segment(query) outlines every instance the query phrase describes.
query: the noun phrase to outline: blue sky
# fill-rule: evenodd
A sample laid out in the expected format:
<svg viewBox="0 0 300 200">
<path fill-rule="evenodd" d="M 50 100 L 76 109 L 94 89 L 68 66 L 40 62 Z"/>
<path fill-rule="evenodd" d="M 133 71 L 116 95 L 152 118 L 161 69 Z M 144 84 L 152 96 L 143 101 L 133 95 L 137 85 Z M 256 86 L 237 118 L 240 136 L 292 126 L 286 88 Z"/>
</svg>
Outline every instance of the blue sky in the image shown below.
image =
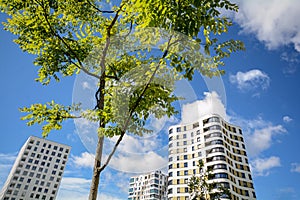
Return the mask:
<svg viewBox="0 0 300 200">
<path fill-rule="evenodd" d="M 287 0 L 283 1 L 273 0 L 264 1 L 253 0 L 240 2 L 240 11 L 237 15 L 233 16 L 235 24 L 225 37 L 243 40 L 246 46 L 246 51 L 233 54 L 226 62 L 225 68 L 226 74 L 217 80 L 218 84 L 225 92 L 221 97 L 226 107 L 226 114 L 229 121 L 242 127 L 244 134 L 250 159 L 256 192 L 259 200 L 300 199 L 300 157 L 297 149 L 300 138 L 299 132 L 300 128 L 300 94 L 299 90 L 300 82 L 300 20 L 300 2 L 295 0 Z M 0 110 L 1 135 L 0 146 L 0 188 L 2 188 L 19 149 L 30 135 L 41 136 L 41 130 L 39 126 L 27 127 L 24 121 L 19 120 L 22 115 L 18 110 L 19 107 L 26 106 L 36 102 L 43 103 L 52 100 L 64 104 L 71 104 L 78 87 L 74 76 L 63 79 L 58 83 L 53 82 L 48 86 L 43 86 L 33 80 L 37 77 L 37 68 L 32 63 L 34 57 L 23 52 L 12 41 L 15 37 L 4 30 L 1 24 L 0 37 L 0 56 L 1 60 L 0 75 L 1 99 Z M 125 153 L 119 152 L 116 159 L 112 162 L 112 167 L 105 170 L 101 178 L 101 191 L 99 199 L 127 199 L 128 177 L 135 171 L 151 170 L 163 167 L 166 156 L 166 141 L 163 133 L 158 134 L 159 130 L 165 130 L 169 124 L 178 123 L 178 118 L 174 118 L 157 121 L 153 120 L 151 125 L 155 129 L 155 133 L 142 139 L 132 136 L 128 136 L 120 147 Z M 90 182 L 93 157 L 93 149 L 90 145 L 82 136 L 81 123 L 70 121 L 65 123 L 62 130 L 50 134 L 48 139 L 61 142 L 72 146 L 71 154 L 58 195 L 58 199 L 65 200 L 72 199 L 76 200 L 86 199 Z M 202 99 L 201 103 L 205 106 L 209 99 L 216 97 L 211 93 L 204 93 L 209 91 L 203 78 L 198 74 L 192 82 L 182 85 L 197 96 L 192 98 Z M 145 151 L 139 154 L 133 154 L 140 149 L 148 147 Z M 0 21 L 5 21 L 5 16 L 0 13 Z M 88 87 L 83 80 L 82 86 Z M 113 139 L 106 143 L 112 143 Z"/>
</svg>

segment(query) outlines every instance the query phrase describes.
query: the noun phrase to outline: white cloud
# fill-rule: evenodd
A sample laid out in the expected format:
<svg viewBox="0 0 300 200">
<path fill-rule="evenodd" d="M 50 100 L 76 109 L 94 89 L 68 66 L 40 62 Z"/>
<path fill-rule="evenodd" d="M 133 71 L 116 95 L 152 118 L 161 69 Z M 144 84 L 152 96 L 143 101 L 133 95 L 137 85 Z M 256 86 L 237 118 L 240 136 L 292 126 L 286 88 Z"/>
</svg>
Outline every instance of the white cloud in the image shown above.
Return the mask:
<svg viewBox="0 0 300 200">
<path fill-rule="evenodd" d="M 84 152 L 80 155 L 82 156 L 72 156 L 72 160 L 74 164 L 78 167 L 90 167 L 92 168 L 94 164 L 94 160 L 95 158 L 94 154 L 88 152 Z"/>
<path fill-rule="evenodd" d="M 285 128 L 281 125 L 275 125 L 272 123 L 263 119 L 260 116 L 255 119 L 244 119 L 243 117 L 232 114 L 230 118 L 231 123 L 238 125 L 242 128 L 245 141 L 247 149 L 247 151 L 250 157 L 255 157 L 259 156 L 262 152 L 270 148 L 274 142 L 274 140 L 278 138 L 278 136 L 283 134 L 287 132 Z"/>
<path fill-rule="evenodd" d="M 82 83 L 82 88 L 85 89 L 91 89 L 91 87 L 89 83 L 90 82 L 85 81 L 83 82 Z"/>
<path fill-rule="evenodd" d="M 297 70 L 298 66 L 300 62 L 299 55 L 299 53 L 292 52 L 286 53 L 288 52 L 283 52 L 280 56 L 281 60 L 287 62 L 287 65 L 284 66 L 283 71 L 284 74 L 294 74 Z"/>
<path fill-rule="evenodd" d="M 291 166 L 291 172 L 295 172 L 300 173 L 300 163 L 292 163 Z"/>
<path fill-rule="evenodd" d="M 268 88 L 270 83 L 270 79 L 268 75 L 260 70 L 256 69 L 251 70 L 246 72 L 237 72 L 237 74 L 235 75 L 230 75 L 230 81 L 232 84 L 236 84 L 239 89 L 244 90 L 248 90 L 260 88 L 264 90 Z"/>
<path fill-rule="evenodd" d="M 275 156 L 272 156 L 268 158 L 258 158 L 251 162 L 251 168 L 254 175 L 259 176 L 265 176 L 269 175 L 271 169 L 275 167 L 281 167 L 280 158 Z"/>
<path fill-rule="evenodd" d="M 57 197 L 57 199 L 64 200 L 84 200 L 88 199 L 90 184 L 91 184 L 91 180 L 90 179 L 71 177 L 64 177 L 61 182 L 60 188 Z M 110 200 L 120 200 L 120 198 L 108 193 L 102 193 L 98 194 L 97 200 L 103 200 L 101 199 Z"/>
<path fill-rule="evenodd" d="M 283 119 L 284 122 L 288 123 L 292 121 L 293 119 L 292 118 L 288 116 L 284 116 Z"/>
<path fill-rule="evenodd" d="M 9 154 L 4 153 L 0 153 L 0 187 L 1 189 L 6 180 L 9 174 L 15 160 L 16 159 L 17 153 L 7 153 Z"/>
<path fill-rule="evenodd" d="M 215 92 L 205 92 L 204 94 L 205 96 L 203 100 L 199 100 L 192 103 L 183 105 L 181 113 L 182 113 L 182 119 L 181 124 L 191 123 L 199 119 L 199 118 L 208 114 L 218 114 L 225 119 L 227 119 L 226 110 L 219 97 L 217 93 Z"/>
<path fill-rule="evenodd" d="M 257 39 L 265 43 L 266 46 L 270 49 L 275 49 L 280 47 L 286 45 L 292 44 L 297 51 L 300 52 L 300 20 L 296 20 L 300 18 L 300 1 L 294 0 L 269 0 L 265 1 L 257 0 L 246 1 L 242 0 L 236 0 L 239 4 L 240 10 L 235 16 L 235 20 L 242 28 L 244 33 L 253 34 L 257 37 Z"/>
<path fill-rule="evenodd" d="M 115 155 L 112 159 L 110 165 L 111 168 L 122 170 L 123 172 L 127 172 L 142 173 L 161 169 L 164 167 L 166 167 L 168 162 L 167 157 L 163 157 L 160 155 L 152 151 L 149 151 L 151 152 L 140 154 L 139 153 L 133 154 L 128 154 L 123 152 Z"/>
<path fill-rule="evenodd" d="M 279 125 L 273 126 L 275 125 L 271 125 L 261 129 L 255 129 L 253 133 L 252 134 L 247 136 L 247 144 L 249 154 L 253 156 L 257 156 L 258 155 L 265 150 L 270 148 L 270 147 L 273 142 L 273 137 L 279 134 L 285 133 L 287 131 L 282 127 L 284 126 Z"/>
</svg>

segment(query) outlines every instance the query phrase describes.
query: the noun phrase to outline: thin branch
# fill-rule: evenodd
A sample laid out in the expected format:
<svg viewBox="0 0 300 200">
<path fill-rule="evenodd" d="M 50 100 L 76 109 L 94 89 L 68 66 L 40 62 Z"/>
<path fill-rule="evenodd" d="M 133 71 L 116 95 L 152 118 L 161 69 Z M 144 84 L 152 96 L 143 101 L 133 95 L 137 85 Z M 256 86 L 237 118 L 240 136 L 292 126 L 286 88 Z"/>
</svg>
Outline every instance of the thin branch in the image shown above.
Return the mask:
<svg viewBox="0 0 300 200">
<path fill-rule="evenodd" d="M 116 11 L 107 11 L 99 9 L 96 5 L 92 4 L 89 0 L 87 0 L 88 4 L 93 7 L 93 8 L 99 12 L 104 13 L 113 13 Z"/>
<path fill-rule="evenodd" d="M 46 21 L 53 35 L 57 37 L 68 49 L 75 57 L 79 64 L 79 65 L 71 60 L 71 58 L 69 62 L 70 62 L 75 65 L 78 69 L 80 69 L 85 72 L 85 73 L 98 79 L 100 78 L 99 76 L 90 72 L 83 66 L 81 61 L 77 55 L 74 51 L 64 39 L 54 30 L 53 29 L 50 22 L 49 21 L 47 11 L 44 5 L 43 0 L 41 4 L 39 1 L 36 1 L 42 8 L 44 12 L 43 13 Z M 71 57 L 71 56 L 68 52 L 64 51 L 64 52 L 67 56 Z"/>
<path fill-rule="evenodd" d="M 169 39 L 167 48 L 164 52 L 162 57 L 161 57 L 160 61 L 156 67 L 153 73 L 147 83 L 145 87 L 131 110 L 129 115 L 123 128 L 120 136 L 115 144 L 113 149 L 110 153 L 105 163 L 99 168 L 98 169 L 99 172 L 103 171 L 109 163 L 123 138 L 125 134 L 129 124 L 129 122 L 135 110 L 139 104 L 142 99 L 143 96 L 148 88 L 150 84 L 153 80 L 156 73 L 160 66 L 162 61 L 167 55 L 171 44 L 170 42 L 172 38 L 172 35 Z"/>
</svg>

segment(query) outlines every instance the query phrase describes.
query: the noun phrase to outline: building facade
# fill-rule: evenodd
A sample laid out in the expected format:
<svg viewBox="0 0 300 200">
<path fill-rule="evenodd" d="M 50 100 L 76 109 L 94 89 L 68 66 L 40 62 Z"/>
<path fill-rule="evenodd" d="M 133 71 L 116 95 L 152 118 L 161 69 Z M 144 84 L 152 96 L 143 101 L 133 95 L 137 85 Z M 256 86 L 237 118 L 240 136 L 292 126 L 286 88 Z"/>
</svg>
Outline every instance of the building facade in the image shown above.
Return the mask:
<svg viewBox="0 0 300 200">
<path fill-rule="evenodd" d="M 130 182 L 128 200 L 166 200 L 167 198 L 167 176 L 160 171 L 156 171 L 151 173 L 135 176 L 130 178 Z"/>
<path fill-rule="evenodd" d="M 227 123 L 221 116 L 214 114 L 210 114 L 202 117 L 198 120 L 190 124 L 180 125 L 176 125 L 169 128 L 169 155 L 168 178 L 168 200 L 187 200 L 191 199 L 191 195 L 189 194 L 188 183 L 191 176 L 199 174 L 198 161 L 201 160 L 204 162 L 204 170 L 210 170 L 212 176 L 207 182 L 216 186 L 213 190 L 217 190 L 218 186 L 222 185 L 223 187 L 228 188 L 231 193 L 231 200 L 255 200 L 256 198 L 251 174 L 241 128 L 237 126 Z"/>
<path fill-rule="evenodd" d="M 32 136 L 30 136 L 21 149 L 17 157 L 5 184 L 0 194 L 0 200 L 29 200 L 33 199 L 54 200 L 56 197 L 67 160 L 70 152 L 70 148 L 69 146 Z"/>
</svg>

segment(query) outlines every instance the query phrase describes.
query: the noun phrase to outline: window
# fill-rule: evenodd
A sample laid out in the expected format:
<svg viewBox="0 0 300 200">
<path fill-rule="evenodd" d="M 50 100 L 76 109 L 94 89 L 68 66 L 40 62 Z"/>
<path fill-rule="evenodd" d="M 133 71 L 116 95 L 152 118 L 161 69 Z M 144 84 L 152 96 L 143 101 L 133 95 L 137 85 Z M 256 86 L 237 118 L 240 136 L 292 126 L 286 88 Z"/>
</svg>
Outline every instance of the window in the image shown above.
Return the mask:
<svg viewBox="0 0 300 200">
<path fill-rule="evenodd" d="M 30 165 L 26 165 L 25 167 L 26 169 L 30 169 Z"/>
<path fill-rule="evenodd" d="M 30 177 L 27 181 L 27 183 L 30 183 L 31 181 Z"/>
<path fill-rule="evenodd" d="M 187 145 L 187 141 L 183 141 L 183 145 Z"/>
<path fill-rule="evenodd" d="M 48 148 L 51 148 L 52 145 L 50 144 L 49 143 Z"/>
<path fill-rule="evenodd" d="M 188 175 L 188 170 L 184 170 L 184 175 Z"/>
<path fill-rule="evenodd" d="M 20 191 L 16 190 L 13 192 L 13 196 L 14 194 L 15 196 L 19 194 L 17 193 Z"/>
<path fill-rule="evenodd" d="M 184 156 L 184 160 L 187 160 L 187 157 L 189 156 L 185 155 Z"/>
<path fill-rule="evenodd" d="M 29 171 L 24 171 L 22 175 L 27 176 L 28 172 Z"/>
<path fill-rule="evenodd" d="M 58 146 L 54 146 L 53 149 L 56 150 L 57 150 Z"/>
<path fill-rule="evenodd" d="M 60 151 L 61 151 L 62 153 L 63 149 L 61 146 L 59 150 Z"/>
<path fill-rule="evenodd" d="M 30 158 L 28 161 L 30 163 L 34 162 L 32 161 L 34 160 Z"/>
<path fill-rule="evenodd" d="M 21 184 L 17 184 L 16 188 L 20 188 L 21 186 Z"/>
<path fill-rule="evenodd" d="M 188 167 L 188 163 L 186 161 L 184 164 L 184 167 Z"/>
<path fill-rule="evenodd" d="M 185 139 L 187 137 L 186 134 L 183 134 L 183 138 Z"/>
<path fill-rule="evenodd" d="M 201 138 L 199 136 L 197 139 L 197 142 L 200 142 L 201 140 Z"/>
<path fill-rule="evenodd" d="M 177 127 L 176 131 L 179 132 L 181 132 L 181 127 Z"/>
</svg>

